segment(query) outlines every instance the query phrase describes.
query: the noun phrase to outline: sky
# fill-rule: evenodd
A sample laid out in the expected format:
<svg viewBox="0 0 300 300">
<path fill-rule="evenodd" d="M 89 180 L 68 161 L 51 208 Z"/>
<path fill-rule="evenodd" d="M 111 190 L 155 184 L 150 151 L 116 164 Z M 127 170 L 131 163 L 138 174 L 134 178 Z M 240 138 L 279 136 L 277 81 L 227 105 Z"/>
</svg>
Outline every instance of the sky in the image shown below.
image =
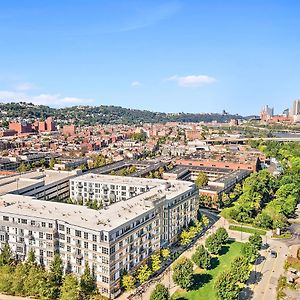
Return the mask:
<svg viewBox="0 0 300 300">
<path fill-rule="evenodd" d="M 220 112 L 224 109 L 230 113 L 246 115 L 258 114 L 263 104 L 274 106 L 276 114 L 293 105 L 293 100 L 300 98 L 300 2 L 296 0 L 172 0 L 168 1 L 98 0 L 0 0 L 0 102 L 25 101 L 57 107 L 76 105 L 117 105 L 125 107 L 167 112 Z"/>
</svg>

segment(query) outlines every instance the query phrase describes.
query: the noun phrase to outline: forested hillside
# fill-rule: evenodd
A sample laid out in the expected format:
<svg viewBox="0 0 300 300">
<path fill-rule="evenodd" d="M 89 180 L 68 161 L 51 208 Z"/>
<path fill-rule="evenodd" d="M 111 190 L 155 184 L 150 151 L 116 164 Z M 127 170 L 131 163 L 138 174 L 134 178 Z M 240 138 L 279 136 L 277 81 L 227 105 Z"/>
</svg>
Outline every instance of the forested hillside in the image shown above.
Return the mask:
<svg viewBox="0 0 300 300">
<path fill-rule="evenodd" d="M 77 106 L 62 108 L 53 108 L 42 105 L 35 105 L 30 103 L 21 102 L 17 103 L 0 103 L 0 118 L 16 118 L 33 119 L 40 118 L 44 119 L 49 116 L 54 117 L 57 121 L 72 120 L 76 124 L 88 125 L 101 124 L 127 124 L 152 123 L 177 122 L 210 122 L 214 121 L 221 122 L 227 122 L 232 119 L 243 119 L 245 118 L 239 115 L 208 113 L 178 113 L 170 114 L 159 112 L 153 112 L 145 110 L 132 109 L 115 106 L 106 106 L 102 105 L 98 106 Z"/>
</svg>

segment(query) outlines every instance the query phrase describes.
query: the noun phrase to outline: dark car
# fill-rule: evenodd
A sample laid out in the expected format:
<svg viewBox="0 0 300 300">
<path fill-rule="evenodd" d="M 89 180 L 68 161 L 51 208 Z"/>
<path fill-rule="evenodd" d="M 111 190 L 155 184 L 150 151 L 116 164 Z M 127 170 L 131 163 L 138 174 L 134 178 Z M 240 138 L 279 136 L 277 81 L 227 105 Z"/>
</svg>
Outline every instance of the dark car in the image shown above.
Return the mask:
<svg viewBox="0 0 300 300">
<path fill-rule="evenodd" d="M 271 256 L 272 258 L 276 258 L 277 256 L 277 252 L 275 250 L 271 250 Z"/>
</svg>

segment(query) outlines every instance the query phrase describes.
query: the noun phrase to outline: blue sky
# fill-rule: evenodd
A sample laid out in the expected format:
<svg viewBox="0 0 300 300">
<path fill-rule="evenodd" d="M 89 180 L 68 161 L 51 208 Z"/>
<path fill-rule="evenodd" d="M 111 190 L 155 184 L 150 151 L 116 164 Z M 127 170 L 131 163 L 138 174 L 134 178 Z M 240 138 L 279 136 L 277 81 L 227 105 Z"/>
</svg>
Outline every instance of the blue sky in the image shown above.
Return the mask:
<svg viewBox="0 0 300 300">
<path fill-rule="evenodd" d="M 54 106 L 65 106 L 81 104 L 96 105 L 104 104 L 169 112 L 220 112 L 224 109 L 232 113 L 249 114 L 258 114 L 264 103 L 274 106 L 277 113 L 292 105 L 292 101 L 300 97 L 300 1 L 252 0 L 227 1 L 207 0 L 144 1 L 108 0 L 51 0 L 37 1 L 0 0 L 0 97 L 2 101 L 22 100 Z"/>
</svg>

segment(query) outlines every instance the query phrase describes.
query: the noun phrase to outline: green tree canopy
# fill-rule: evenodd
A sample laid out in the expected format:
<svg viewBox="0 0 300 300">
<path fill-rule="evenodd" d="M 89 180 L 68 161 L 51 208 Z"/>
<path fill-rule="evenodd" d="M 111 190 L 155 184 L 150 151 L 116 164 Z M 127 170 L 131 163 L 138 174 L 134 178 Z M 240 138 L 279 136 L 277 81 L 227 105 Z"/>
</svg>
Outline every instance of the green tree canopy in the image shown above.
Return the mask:
<svg viewBox="0 0 300 300">
<path fill-rule="evenodd" d="M 211 266 L 211 256 L 207 250 L 205 249 L 203 245 L 201 245 L 197 247 L 195 252 L 192 256 L 192 259 L 195 264 L 199 267 L 203 269 L 209 269 Z"/>
<path fill-rule="evenodd" d="M 132 275 L 128 274 L 124 274 L 122 277 L 121 282 L 122 287 L 127 291 L 129 291 L 133 289 L 135 285 L 135 279 Z"/>
<path fill-rule="evenodd" d="M 78 281 L 75 275 L 73 274 L 67 274 L 64 278 L 63 283 L 61 289 L 61 295 L 60 299 L 63 300 L 78 300 L 79 298 L 79 286 Z"/>
<path fill-rule="evenodd" d="M 96 290 L 96 286 L 95 281 L 90 269 L 88 262 L 85 262 L 85 267 L 84 272 L 80 278 L 80 291 L 83 296 L 83 297 L 87 297 L 93 294 Z"/>
<path fill-rule="evenodd" d="M 185 257 L 181 257 L 177 262 L 176 261 L 173 267 L 173 281 L 182 288 L 186 289 L 190 288 L 193 284 L 193 264 L 190 260 Z"/>
<path fill-rule="evenodd" d="M 260 250 L 262 245 L 262 237 L 257 233 L 255 233 L 249 237 L 249 242 L 255 246 L 257 250 Z"/>
<path fill-rule="evenodd" d="M 215 236 L 219 241 L 222 245 L 223 244 L 227 243 L 229 237 L 228 233 L 225 228 L 221 227 L 216 230 Z"/>
<path fill-rule="evenodd" d="M 15 261 L 12 252 L 8 243 L 6 242 L 4 245 L 0 255 L 0 266 L 9 265 L 11 265 L 15 263 Z"/>
<path fill-rule="evenodd" d="M 163 285 L 161 284 L 157 284 L 155 288 L 152 292 L 150 296 L 150 300 L 169 300 L 170 298 L 169 292 L 167 288 Z"/>
<path fill-rule="evenodd" d="M 233 300 L 238 299 L 239 290 L 239 286 L 238 286 L 236 281 L 235 276 L 232 271 L 223 271 L 217 278 L 214 285 L 218 298 L 222 300 Z"/>
<path fill-rule="evenodd" d="M 201 172 L 200 172 L 197 177 L 195 181 L 196 186 L 199 188 L 200 188 L 207 185 L 208 183 L 208 177 L 205 173 Z"/>
<path fill-rule="evenodd" d="M 257 258 L 259 254 L 257 249 L 255 245 L 254 245 L 249 242 L 242 244 L 242 246 L 241 253 L 245 256 L 250 263 L 253 263 Z"/>
<path fill-rule="evenodd" d="M 221 249 L 222 248 L 222 244 L 218 238 L 217 238 L 216 234 L 212 234 L 206 239 L 205 243 L 205 247 L 209 250 L 208 251 L 213 254 L 218 254 L 218 253 Z"/>
</svg>

